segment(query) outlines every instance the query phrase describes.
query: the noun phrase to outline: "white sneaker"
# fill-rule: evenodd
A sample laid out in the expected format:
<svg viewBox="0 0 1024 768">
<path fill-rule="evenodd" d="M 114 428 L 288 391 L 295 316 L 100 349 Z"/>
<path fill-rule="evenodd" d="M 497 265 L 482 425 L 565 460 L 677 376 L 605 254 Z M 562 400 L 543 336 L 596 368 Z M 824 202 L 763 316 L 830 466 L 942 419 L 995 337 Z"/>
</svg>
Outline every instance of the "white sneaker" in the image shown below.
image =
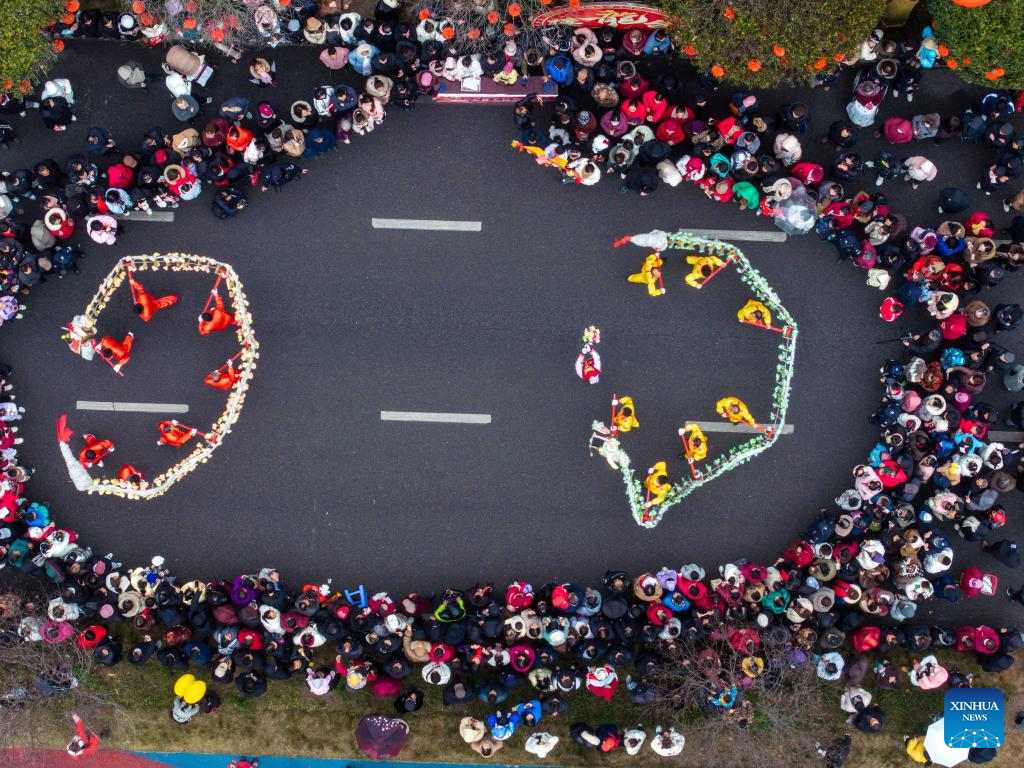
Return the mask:
<svg viewBox="0 0 1024 768">
<path fill-rule="evenodd" d="M 876 178 L 875 186 L 882 186 L 884 179 L 880 176 Z"/>
</svg>

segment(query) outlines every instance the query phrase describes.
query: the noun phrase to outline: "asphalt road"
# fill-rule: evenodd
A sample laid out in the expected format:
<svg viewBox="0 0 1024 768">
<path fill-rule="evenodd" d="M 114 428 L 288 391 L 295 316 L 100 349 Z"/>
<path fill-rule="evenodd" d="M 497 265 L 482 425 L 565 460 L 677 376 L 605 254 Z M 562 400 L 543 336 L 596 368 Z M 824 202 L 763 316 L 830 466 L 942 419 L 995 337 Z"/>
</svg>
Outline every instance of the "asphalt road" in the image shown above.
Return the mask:
<svg viewBox="0 0 1024 768">
<path fill-rule="evenodd" d="M 625 280 L 647 253 L 637 247 L 611 248 L 618 237 L 655 228 L 777 231 L 761 218 L 707 201 L 688 185 L 644 198 L 621 194 L 612 179 L 591 188 L 571 188 L 507 147 L 513 133 L 508 106 L 448 106 L 422 103 L 411 113 L 394 112 L 376 132 L 309 164 L 311 173 L 279 194 L 251 192 L 251 207 L 234 221 L 216 221 L 205 198 L 180 206 L 172 223 L 132 222 L 112 249 L 89 244 L 81 274 L 33 290 L 27 317 L 0 334 L 0 358 L 15 364 L 19 401 L 26 407 L 24 460 L 39 471 L 29 490 L 97 549 L 135 562 L 160 552 L 180 576 L 214 578 L 271 564 L 298 578 L 327 578 L 377 589 L 426 591 L 481 579 L 597 579 L 609 566 L 636 571 L 697 561 L 709 568 L 742 557 L 769 561 L 846 486 L 878 436 L 866 420 L 879 398 L 877 369 L 892 346 L 876 344 L 923 323 L 918 314 L 893 327 L 876 316 L 882 295 L 813 235 L 775 243 L 734 241 L 776 289 L 801 328 L 789 422 L 795 430 L 757 459 L 690 496 L 651 531 L 632 522 L 619 476 L 585 450 L 591 420 L 606 418 L 612 392 L 634 396 L 641 425 L 624 443 L 639 468 L 668 457 L 679 474 L 677 429 L 684 419 L 715 420 L 714 400 L 727 393 L 744 397 L 757 415 L 770 402 L 776 337 L 736 323 L 735 312 L 750 294 L 728 270 L 700 293 L 683 286 L 684 266 L 668 260 L 668 295 L 655 299 Z M 178 292 L 182 301 L 145 327 L 133 316 L 127 299 L 112 304 L 100 330 L 113 335 L 136 330 L 136 351 L 123 379 L 74 357 L 60 341 L 60 327 L 82 308 L 117 257 L 159 251 L 195 252 L 233 263 L 245 285 L 262 353 L 241 420 L 212 460 L 159 499 L 142 503 L 78 494 L 68 481 L 54 435 L 53 420 L 67 412 L 72 428 L 112 438 L 118 446 L 108 470 L 128 460 L 152 476 L 172 462 L 172 449 L 156 446 L 156 414 L 77 412 L 76 400 L 186 403 L 189 423 L 210 420 L 224 400 L 201 379 L 234 352 L 232 337 L 198 337 L 194 322 L 210 286 L 201 276 L 164 275 L 143 280 L 153 293 Z M 155 63 L 156 53 L 126 45 L 71 43 L 56 70 L 75 83 L 79 120 L 66 135 L 48 133 L 32 112 L 17 124 L 25 141 L 0 157 L 3 169 L 78 151 L 88 125 L 102 123 L 128 148 L 155 123 L 172 128 L 168 94 L 158 84 L 149 95 L 119 89 L 113 71 L 128 56 Z M 971 189 L 990 153 L 979 146 L 926 144 L 941 173 L 929 190 L 887 183 L 894 207 L 916 223 L 935 226 L 943 219 L 934 208 L 939 188 L 952 184 Z M 269 93 L 247 85 L 242 67 L 221 66 L 212 86 L 216 100 L 244 91 L 254 102 L 268 96 L 280 112 L 319 82 L 334 82 L 307 48 L 275 51 L 282 85 Z M 942 72 L 913 106 L 889 100 L 885 116 L 967 104 L 978 95 Z M 604 373 L 598 386 L 583 385 L 572 370 L 581 331 L 589 323 L 602 327 Z M 481 232 L 396 231 L 371 228 L 373 217 L 480 221 Z M 805 144 L 811 158 L 826 159 L 818 140 L 849 92 L 843 87 L 810 98 L 815 130 Z M 381 410 L 490 414 L 490 424 L 384 422 Z M 1001 598 L 965 609 L 990 621 L 1024 613 Z M 1011 505 L 1010 536 L 1024 532 L 1019 493 Z M 713 449 L 739 442 L 734 436 L 712 434 Z M 997 295 L 1020 295 L 1019 281 L 1010 281 Z M 868 135 L 857 148 L 869 155 L 878 145 Z M 997 200 L 982 206 L 1006 222 Z M 976 559 L 970 546 L 960 562 Z"/>
</svg>

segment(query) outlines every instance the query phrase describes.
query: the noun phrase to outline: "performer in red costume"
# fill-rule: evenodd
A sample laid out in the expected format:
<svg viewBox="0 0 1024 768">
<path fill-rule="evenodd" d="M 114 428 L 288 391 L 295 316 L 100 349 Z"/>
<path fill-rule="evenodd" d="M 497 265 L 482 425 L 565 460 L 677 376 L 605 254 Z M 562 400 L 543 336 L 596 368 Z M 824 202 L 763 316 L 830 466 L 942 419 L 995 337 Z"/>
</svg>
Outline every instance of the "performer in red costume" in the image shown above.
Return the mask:
<svg viewBox="0 0 1024 768">
<path fill-rule="evenodd" d="M 179 447 L 183 446 L 200 432 L 195 428 L 189 427 L 180 423 L 176 420 L 166 420 L 159 423 L 158 427 L 160 434 L 160 439 L 157 444 Z"/>
<path fill-rule="evenodd" d="M 71 739 L 66 748 L 67 754 L 73 759 L 77 759 L 91 754 L 99 748 L 100 740 L 96 734 L 86 729 L 82 719 L 76 714 L 71 715 L 75 726 L 75 734 Z"/>
<path fill-rule="evenodd" d="M 232 388 L 236 382 L 240 379 L 241 375 L 234 367 L 232 361 L 228 361 L 225 366 L 212 372 L 205 377 L 204 382 L 206 385 L 219 390 L 228 390 Z"/>
<path fill-rule="evenodd" d="M 136 485 L 142 484 L 144 478 L 143 474 L 131 464 L 125 463 L 118 472 L 117 479 Z"/>
<path fill-rule="evenodd" d="M 206 335 L 225 330 L 228 326 L 238 324 L 235 316 L 225 310 L 225 302 L 215 290 L 210 292 L 214 295 L 214 306 L 203 312 L 198 319 L 198 327 L 200 335 Z"/>
<path fill-rule="evenodd" d="M 120 372 L 121 368 L 130 360 L 130 354 L 134 341 L 134 334 L 130 332 L 120 341 L 108 336 L 104 336 L 96 345 L 97 350 L 112 366 L 115 372 Z"/>
<path fill-rule="evenodd" d="M 79 461 L 87 469 L 93 466 L 103 467 L 102 459 L 107 455 L 114 451 L 114 443 L 108 439 L 99 440 L 94 436 L 90 434 L 84 434 L 83 438 L 87 444 L 79 451 Z"/>
<path fill-rule="evenodd" d="M 144 322 L 149 322 L 158 311 L 175 305 L 178 300 L 178 295 L 170 294 L 157 299 L 140 284 L 132 276 L 129 281 L 135 303 L 134 309 Z"/>
</svg>

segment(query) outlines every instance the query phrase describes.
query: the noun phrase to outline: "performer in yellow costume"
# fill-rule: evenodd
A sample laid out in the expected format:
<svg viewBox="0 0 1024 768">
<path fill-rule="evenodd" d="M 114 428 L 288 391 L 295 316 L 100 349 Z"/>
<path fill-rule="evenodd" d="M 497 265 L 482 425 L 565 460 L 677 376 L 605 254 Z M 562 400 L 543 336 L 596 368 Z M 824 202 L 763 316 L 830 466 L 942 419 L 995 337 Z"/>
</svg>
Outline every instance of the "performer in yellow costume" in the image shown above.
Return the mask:
<svg viewBox="0 0 1024 768">
<path fill-rule="evenodd" d="M 718 414 L 734 424 L 744 423 L 752 427 L 756 427 L 756 423 L 748 409 L 745 403 L 738 398 L 731 396 L 719 400 L 716 404 L 716 409 Z"/>
<path fill-rule="evenodd" d="M 653 253 L 646 257 L 640 272 L 632 275 L 628 276 L 628 281 L 632 283 L 646 284 L 649 296 L 658 296 L 665 293 L 664 287 L 659 287 L 661 275 L 660 267 L 663 265 L 663 261 L 658 253 Z"/>
<path fill-rule="evenodd" d="M 644 483 L 646 489 L 649 493 L 649 505 L 654 506 L 663 503 L 673 485 L 668 481 L 667 466 L 665 461 L 658 461 L 651 469 Z"/>
<path fill-rule="evenodd" d="M 772 322 L 771 314 L 767 307 L 762 303 L 756 300 L 751 299 L 737 312 L 737 316 L 740 322 L 761 326 L 771 326 Z"/>
<path fill-rule="evenodd" d="M 692 268 L 690 272 L 685 278 L 685 283 L 692 287 L 699 288 L 708 279 L 715 270 L 724 266 L 725 262 L 718 258 L 713 256 L 701 256 L 695 255 L 687 257 L 686 261 Z"/>
<path fill-rule="evenodd" d="M 618 432 L 627 432 L 640 426 L 635 414 L 635 409 L 632 397 L 628 396 L 617 397 L 615 414 L 613 419 L 613 423 Z"/>
<path fill-rule="evenodd" d="M 685 454 L 687 458 L 693 461 L 702 461 L 707 457 L 708 447 L 707 439 L 705 435 L 698 425 L 692 424 L 686 426 L 680 433 L 684 442 Z"/>
</svg>

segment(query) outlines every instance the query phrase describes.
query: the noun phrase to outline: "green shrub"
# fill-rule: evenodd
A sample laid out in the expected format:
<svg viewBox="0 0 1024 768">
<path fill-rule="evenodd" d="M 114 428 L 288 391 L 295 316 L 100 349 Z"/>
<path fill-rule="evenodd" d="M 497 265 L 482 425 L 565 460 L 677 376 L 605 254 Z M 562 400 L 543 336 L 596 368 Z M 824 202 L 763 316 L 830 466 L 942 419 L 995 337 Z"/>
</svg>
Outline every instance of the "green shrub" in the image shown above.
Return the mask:
<svg viewBox="0 0 1024 768">
<path fill-rule="evenodd" d="M 838 57 L 851 56 L 877 26 L 885 6 L 884 0 L 659 0 L 660 6 L 676 21 L 672 37 L 679 49 L 690 54 L 699 69 L 706 72 L 717 66 L 725 70 L 725 78 L 736 85 L 763 88 L 804 78 L 828 65 Z"/>
<path fill-rule="evenodd" d="M 1024 88 L 1024 0 L 999 0 L 978 8 L 967 8 L 956 5 L 950 0 L 929 0 L 928 6 L 938 40 L 948 47 L 952 58 L 963 78 L 968 81 L 1005 88 Z M 1004 70 L 1003 76 L 994 78 L 1000 69 Z"/>
<path fill-rule="evenodd" d="M 23 82 L 34 84 L 41 78 L 56 56 L 50 40 L 42 32 L 43 28 L 65 10 L 62 0 L 1 0 L 0 5 L 0 92 L 10 92 L 19 93 Z"/>
</svg>

